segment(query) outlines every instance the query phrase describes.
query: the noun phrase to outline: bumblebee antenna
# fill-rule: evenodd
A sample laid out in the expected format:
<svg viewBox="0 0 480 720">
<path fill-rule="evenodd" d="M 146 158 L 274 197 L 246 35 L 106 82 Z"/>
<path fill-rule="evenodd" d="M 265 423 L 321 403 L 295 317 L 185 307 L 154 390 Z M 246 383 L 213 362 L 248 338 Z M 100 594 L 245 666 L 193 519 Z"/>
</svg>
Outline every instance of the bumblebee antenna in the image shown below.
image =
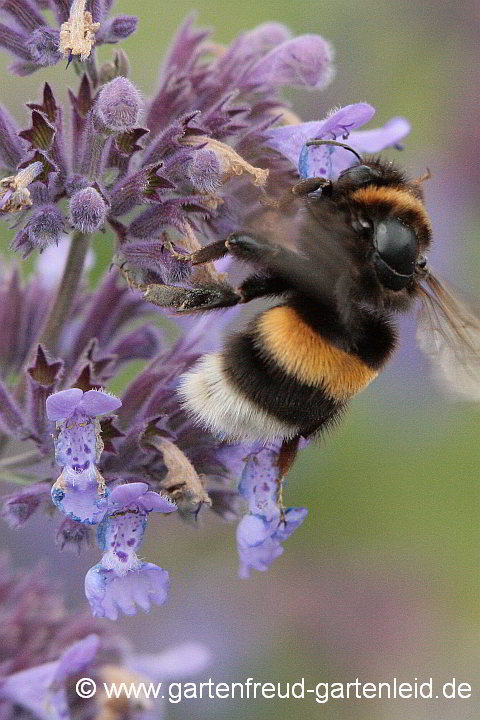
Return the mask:
<svg viewBox="0 0 480 720">
<path fill-rule="evenodd" d="M 305 142 L 305 146 L 310 146 L 331 145 L 340 147 L 349 151 L 353 153 L 358 159 L 362 164 L 363 160 L 362 157 L 351 147 L 343 143 L 337 141 L 331 140 L 327 140 L 316 139 Z"/>
</svg>

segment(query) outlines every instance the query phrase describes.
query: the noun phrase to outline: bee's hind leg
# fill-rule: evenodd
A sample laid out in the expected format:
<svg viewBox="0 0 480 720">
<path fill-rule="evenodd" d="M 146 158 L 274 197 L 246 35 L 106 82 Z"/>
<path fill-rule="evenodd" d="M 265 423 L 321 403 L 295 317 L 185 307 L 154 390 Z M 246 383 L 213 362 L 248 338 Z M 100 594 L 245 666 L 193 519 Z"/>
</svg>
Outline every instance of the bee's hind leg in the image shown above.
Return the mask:
<svg viewBox="0 0 480 720">
<path fill-rule="evenodd" d="M 281 522 L 285 522 L 285 507 L 283 499 L 283 493 L 286 477 L 296 458 L 298 452 L 301 435 L 298 435 L 293 438 L 288 440 L 284 440 L 281 447 L 278 458 L 279 475 L 277 481 L 277 506 L 279 507 L 281 514 Z"/>
</svg>

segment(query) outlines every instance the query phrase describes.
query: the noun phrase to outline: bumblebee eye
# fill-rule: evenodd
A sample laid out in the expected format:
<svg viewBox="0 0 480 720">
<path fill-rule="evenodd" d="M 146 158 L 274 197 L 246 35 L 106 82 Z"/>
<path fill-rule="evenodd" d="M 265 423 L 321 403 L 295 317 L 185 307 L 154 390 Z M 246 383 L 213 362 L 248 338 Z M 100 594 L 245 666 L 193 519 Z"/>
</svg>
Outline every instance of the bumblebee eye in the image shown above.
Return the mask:
<svg viewBox="0 0 480 720">
<path fill-rule="evenodd" d="M 353 182 L 357 186 L 358 186 L 370 183 L 379 177 L 380 177 L 380 172 L 366 165 L 357 165 L 340 172 L 339 179 L 347 178 Z"/>
<path fill-rule="evenodd" d="M 407 286 L 414 273 L 416 261 L 417 245 L 417 240 L 415 232 L 396 220 L 391 219 L 380 222 L 376 227 L 374 237 L 374 246 L 376 250 L 374 254 L 374 263 L 378 278 L 385 287 L 397 291 Z"/>
</svg>

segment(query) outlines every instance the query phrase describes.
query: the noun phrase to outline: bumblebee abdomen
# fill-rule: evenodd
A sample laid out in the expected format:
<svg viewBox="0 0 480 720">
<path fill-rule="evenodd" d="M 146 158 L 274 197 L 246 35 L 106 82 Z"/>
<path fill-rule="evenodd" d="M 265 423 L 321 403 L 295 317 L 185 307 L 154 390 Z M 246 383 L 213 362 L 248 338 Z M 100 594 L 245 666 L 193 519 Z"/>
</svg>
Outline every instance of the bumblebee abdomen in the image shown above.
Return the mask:
<svg viewBox="0 0 480 720">
<path fill-rule="evenodd" d="M 256 317 L 245 331 L 231 337 L 227 342 L 223 352 L 205 356 L 183 377 L 180 392 L 187 407 L 197 418 L 200 423 L 224 438 L 243 440 L 269 440 L 294 437 L 299 434 L 309 434 L 325 427 L 337 417 L 351 396 L 366 386 L 377 375 L 377 370 L 371 368 L 360 358 L 334 346 L 313 329 L 291 306 L 279 306 L 268 310 Z"/>
<path fill-rule="evenodd" d="M 337 347 L 322 337 L 319 333 L 300 317 L 294 308 L 286 305 L 272 308 L 258 317 L 256 325 L 256 344 L 259 352 L 284 371 L 286 375 L 305 385 L 324 389 L 330 398 L 343 402 L 367 386 L 379 373 L 367 365 L 360 357 Z"/>
</svg>

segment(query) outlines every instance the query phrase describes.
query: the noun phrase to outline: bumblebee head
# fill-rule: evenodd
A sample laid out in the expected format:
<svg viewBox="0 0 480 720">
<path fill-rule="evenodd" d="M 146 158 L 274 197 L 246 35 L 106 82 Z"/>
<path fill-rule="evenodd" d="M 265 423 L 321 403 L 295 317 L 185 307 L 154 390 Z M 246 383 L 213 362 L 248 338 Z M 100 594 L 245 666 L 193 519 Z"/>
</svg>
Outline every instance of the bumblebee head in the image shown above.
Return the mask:
<svg viewBox="0 0 480 720">
<path fill-rule="evenodd" d="M 397 219 L 387 218 L 376 223 L 374 227 L 373 242 L 374 247 L 373 262 L 376 274 L 381 284 L 386 288 L 393 291 L 400 291 L 408 285 L 414 276 L 417 256 L 417 237 L 415 231 Z"/>
</svg>

